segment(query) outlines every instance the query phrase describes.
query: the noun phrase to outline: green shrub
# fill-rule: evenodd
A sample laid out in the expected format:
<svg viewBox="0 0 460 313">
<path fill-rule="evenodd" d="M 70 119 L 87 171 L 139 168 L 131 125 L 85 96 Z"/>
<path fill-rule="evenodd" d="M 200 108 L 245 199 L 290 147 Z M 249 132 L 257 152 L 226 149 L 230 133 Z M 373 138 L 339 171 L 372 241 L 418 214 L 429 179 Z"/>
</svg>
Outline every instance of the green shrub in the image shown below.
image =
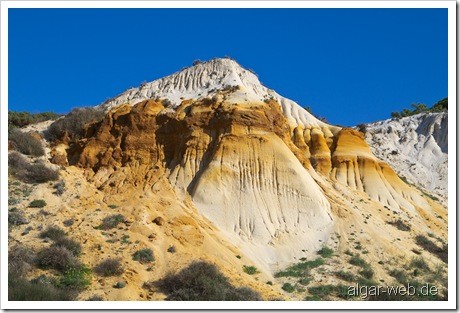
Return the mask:
<svg viewBox="0 0 460 313">
<path fill-rule="evenodd" d="M 292 284 L 288 283 L 284 283 L 282 287 L 283 290 L 289 293 L 291 293 L 295 291 L 295 288 Z"/>
<path fill-rule="evenodd" d="M 395 221 L 386 222 L 389 224 L 395 227 L 399 230 L 404 231 L 409 231 L 411 230 L 410 226 L 405 223 L 400 219 L 399 219 Z"/>
<path fill-rule="evenodd" d="M 219 272 L 216 266 L 202 261 L 191 263 L 188 267 L 183 269 L 178 274 L 169 274 L 163 279 L 153 284 L 168 296 L 165 300 L 180 301 L 253 301 L 262 300 L 261 296 L 256 292 L 251 289 L 244 287 L 237 288 L 230 284 L 227 278 Z"/>
<path fill-rule="evenodd" d="M 124 271 L 120 259 L 108 258 L 101 262 L 94 268 L 94 272 L 99 275 L 102 276 L 117 276 L 121 275 Z"/>
<path fill-rule="evenodd" d="M 359 271 L 359 274 L 364 277 L 368 279 L 369 279 L 373 278 L 374 274 L 374 271 L 370 268 L 364 268 L 363 270 Z"/>
<path fill-rule="evenodd" d="M 330 285 L 326 285 L 311 287 L 309 287 L 308 290 L 310 294 L 322 298 L 329 295 L 334 292 L 335 288 L 334 286 L 329 284 Z"/>
<path fill-rule="evenodd" d="M 11 129 L 16 127 L 19 128 L 32 124 L 42 122 L 48 120 L 54 120 L 60 117 L 60 115 L 53 112 L 33 113 L 26 112 L 8 111 L 8 128 Z"/>
<path fill-rule="evenodd" d="M 119 289 L 124 288 L 126 285 L 126 283 L 122 281 L 118 281 L 118 283 L 117 281 L 113 287 Z"/>
<path fill-rule="evenodd" d="M 63 272 L 70 268 L 75 268 L 79 266 L 79 262 L 74 256 L 67 248 L 54 246 L 45 248 L 38 252 L 36 259 L 36 263 L 40 268 L 47 269 L 51 268 Z"/>
<path fill-rule="evenodd" d="M 367 267 L 370 265 L 367 262 L 358 256 L 356 255 L 353 255 L 349 261 L 350 264 L 357 266 L 363 267 Z"/>
<path fill-rule="evenodd" d="M 356 278 L 355 277 L 352 273 L 341 270 L 335 273 L 335 276 L 343 280 L 348 282 L 352 282 L 355 281 Z"/>
<path fill-rule="evenodd" d="M 26 155 L 36 156 L 34 157 L 42 156 L 46 153 L 39 139 L 28 133 L 23 132 L 17 129 L 12 129 L 8 135 L 8 139 L 13 145 L 14 149 Z"/>
<path fill-rule="evenodd" d="M 107 230 L 115 227 L 119 224 L 123 222 L 125 219 L 125 217 L 123 215 L 119 214 L 114 214 L 103 219 L 101 224 L 97 227 L 98 229 Z"/>
<path fill-rule="evenodd" d="M 8 272 L 12 275 L 17 277 L 26 275 L 32 268 L 32 265 L 34 261 L 35 255 L 34 251 L 30 249 L 20 245 L 16 245 L 9 250 L 8 255 Z"/>
<path fill-rule="evenodd" d="M 91 269 L 83 265 L 73 268 L 68 268 L 60 278 L 58 284 L 60 287 L 78 290 L 82 290 L 87 288 L 91 283 Z"/>
<path fill-rule="evenodd" d="M 63 247 L 67 248 L 74 256 L 78 256 L 81 254 L 82 250 L 81 244 L 72 239 L 71 239 L 64 237 L 59 237 L 54 240 L 54 244 L 51 246 Z"/>
<path fill-rule="evenodd" d="M 325 246 L 321 248 L 317 253 L 319 255 L 325 258 L 328 258 L 332 256 L 334 251 L 330 248 Z"/>
<path fill-rule="evenodd" d="M 406 272 L 402 270 L 394 269 L 389 272 L 389 275 L 395 278 L 399 283 L 404 284 L 408 281 L 408 278 Z"/>
<path fill-rule="evenodd" d="M 34 208 L 42 208 L 46 206 L 48 204 L 42 199 L 38 199 L 40 200 L 34 200 L 29 203 L 29 207 Z"/>
<path fill-rule="evenodd" d="M 15 152 L 8 153 L 8 169 L 9 173 L 18 179 L 24 182 L 29 183 L 42 183 L 57 180 L 59 177 L 58 171 L 47 167 L 41 160 L 35 163 L 30 164 L 25 157 L 19 153 Z"/>
<path fill-rule="evenodd" d="M 286 270 L 275 273 L 274 277 L 303 277 L 308 275 L 310 270 L 310 269 L 318 267 L 324 264 L 324 259 L 320 258 L 317 258 L 316 260 L 310 261 L 301 262 L 293 265 L 287 268 Z"/>
<path fill-rule="evenodd" d="M 33 282 L 28 281 L 24 278 L 13 275 L 8 275 L 8 300 L 11 301 L 68 301 L 75 300 L 77 293 L 72 291 L 66 290 L 61 290 L 48 283 L 44 283 L 39 281 Z"/>
<path fill-rule="evenodd" d="M 256 267 L 252 266 L 248 266 L 244 265 L 243 267 L 243 271 L 248 274 L 250 275 L 254 275 L 254 274 L 258 273 L 258 271 Z"/>
<path fill-rule="evenodd" d="M 426 262 L 422 257 L 416 257 L 411 260 L 410 267 L 413 268 L 419 269 L 423 271 L 428 271 L 430 270 L 429 266 Z"/>
<path fill-rule="evenodd" d="M 442 247 L 437 246 L 435 243 L 425 236 L 423 235 L 417 235 L 415 238 L 415 243 L 425 250 L 435 255 L 439 258 L 444 262 L 447 263 L 448 261 L 448 245 L 444 243 Z"/>
<path fill-rule="evenodd" d="M 54 241 L 56 241 L 60 239 L 65 238 L 66 234 L 64 230 L 57 226 L 48 226 L 46 230 L 42 231 L 39 235 L 40 238 L 48 238 Z"/>
<path fill-rule="evenodd" d="M 85 128 L 88 124 L 95 123 L 101 121 L 105 114 L 104 114 L 103 110 L 96 108 L 89 107 L 85 108 L 78 108 L 74 109 L 68 114 L 64 117 L 55 121 L 49 127 L 44 133 L 46 138 L 51 141 L 57 140 L 62 138 L 66 133 L 72 140 L 78 139 L 85 135 Z"/>
<path fill-rule="evenodd" d="M 153 253 L 153 252 L 151 249 L 145 248 L 134 253 L 133 256 L 133 260 L 138 261 L 141 263 L 146 263 L 151 262 L 155 260 Z"/>
<path fill-rule="evenodd" d="M 8 211 L 8 224 L 11 226 L 17 226 L 27 224 L 30 222 L 24 217 L 22 212 L 18 211 Z"/>
</svg>

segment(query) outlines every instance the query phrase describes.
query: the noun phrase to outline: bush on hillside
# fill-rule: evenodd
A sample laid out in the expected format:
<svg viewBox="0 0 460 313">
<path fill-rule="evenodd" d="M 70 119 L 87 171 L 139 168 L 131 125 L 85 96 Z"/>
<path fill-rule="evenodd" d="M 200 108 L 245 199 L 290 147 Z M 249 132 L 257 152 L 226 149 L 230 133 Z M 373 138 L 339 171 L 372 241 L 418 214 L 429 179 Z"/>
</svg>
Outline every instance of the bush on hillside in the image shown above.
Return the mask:
<svg viewBox="0 0 460 313">
<path fill-rule="evenodd" d="M 74 109 L 68 114 L 63 118 L 59 119 L 50 125 L 50 126 L 45 132 L 45 137 L 51 141 L 59 139 L 66 134 L 73 139 L 77 139 L 81 138 L 84 134 L 85 126 L 89 124 L 101 121 L 104 117 L 104 113 L 101 109 L 89 107 L 83 107 Z"/>
<path fill-rule="evenodd" d="M 34 157 L 43 156 L 45 153 L 45 151 L 40 140 L 35 137 L 29 133 L 23 132 L 17 129 L 10 130 L 8 135 L 8 139 L 13 145 L 14 149 L 26 155 L 36 156 Z"/>
<path fill-rule="evenodd" d="M 11 152 L 8 156 L 8 168 L 9 174 L 13 175 L 18 179 L 24 182 L 29 183 L 42 183 L 56 180 L 60 177 L 58 171 L 50 168 L 45 165 L 40 161 L 35 163 L 31 163 L 21 154 L 17 152 Z"/>
<path fill-rule="evenodd" d="M 8 127 L 9 129 L 18 127 L 19 128 L 32 124 L 42 122 L 48 120 L 54 120 L 60 117 L 60 115 L 53 112 L 46 112 L 34 114 L 33 113 L 25 112 L 8 111 Z"/>
<path fill-rule="evenodd" d="M 163 279 L 154 284 L 163 292 L 168 295 L 166 300 L 179 301 L 257 301 L 262 300 L 261 296 L 253 290 L 245 287 L 237 288 L 230 284 L 228 280 L 218 269 L 215 265 L 200 261 L 196 261 L 176 274 L 169 274 Z"/>
</svg>

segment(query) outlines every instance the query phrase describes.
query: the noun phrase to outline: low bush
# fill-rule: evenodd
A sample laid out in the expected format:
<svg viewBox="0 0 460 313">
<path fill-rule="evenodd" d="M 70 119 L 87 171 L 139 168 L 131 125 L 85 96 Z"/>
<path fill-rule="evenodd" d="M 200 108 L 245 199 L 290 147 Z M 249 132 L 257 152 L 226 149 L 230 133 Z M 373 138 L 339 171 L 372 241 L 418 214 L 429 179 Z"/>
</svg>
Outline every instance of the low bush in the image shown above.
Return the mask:
<svg viewBox="0 0 460 313">
<path fill-rule="evenodd" d="M 370 279 L 372 279 L 374 275 L 374 271 L 370 268 L 364 268 L 363 270 L 359 271 L 359 274 L 365 278 Z"/>
<path fill-rule="evenodd" d="M 45 151 L 40 140 L 35 137 L 29 133 L 23 132 L 17 129 L 12 129 L 8 135 L 8 139 L 13 145 L 14 149 L 26 155 L 34 156 L 36 157 L 45 155 Z"/>
<path fill-rule="evenodd" d="M 65 238 L 66 234 L 64 230 L 56 226 L 48 226 L 46 230 L 42 231 L 39 235 L 40 238 L 48 238 L 54 241 Z"/>
<path fill-rule="evenodd" d="M 364 260 L 357 255 L 353 255 L 349 261 L 349 263 L 356 266 L 365 267 L 369 267 L 369 264 Z"/>
<path fill-rule="evenodd" d="M 86 108 L 78 108 L 74 109 L 68 114 L 64 117 L 55 121 L 49 127 L 45 132 L 45 137 L 51 141 L 56 140 L 62 138 L 66 134 L 72 139 L 79 139 L 84 135 L 85 127 L 89 124 L 101 121 L 104 116 L 104 111 L 97 108 L 88 107 Z"/>
<path fill-rule="evenodd" d="M 45 207 L 47 203 L 42 199 L 38 199 L 40 200 L 34 200 L 29 203 L 28 207 L 33 208 L 41 208 Z"/>
<path fill-rule="evenodd" d="M 10 274 L 8 277 L 8 300 L 11 301 L 68 301 L 75 300 L 77 293 L 72 291 L 66 290 L 61 290 L 55 287 L 51 284 L 38 281 L 32 282 L 29 281 L 24 278 L 15 276 Z"/>
<path fill-rule="evenodd" d="M 389 275 L 395 278 L 399 283 L 404 284 L 406 283 L 408 279 L 407 274 L 404 270 L 392 269 L 394 270 L 389 271 Z"/>
<path fill-rule="evenodd" d="M 426 262 L 422 257 L 417 257 L 412 259 L 409 265 L 411 268 L 415 268 L 424 271 L 428 271 L 430 270 L 429 266 Z"/>
<path fill-rule="evenodd" d="M 94 272 L 99 275 L 102 276 L 116 276 L 121 275 L 124 271 L 124 270 L 121 263 L 119 259 L 110 258 L 101 262 L 94 268 Z"/>
<path fill-rule="evenodd" d="M 439 258 L 445 263 L 448 263 L 448 245 L 444 243 L 442 247 L 440 247 L 424 235 L 417 235 L 415 238 L 415 243 L 425 250 L 435 255 Z"/>
<path fill-rule="evenodd" d="M 16 245 L 9 250 L 8 255 L 8 272 L 12 275 L 17 277 L 22 276 L 28 273 L 32 269 L 32 265 L 34 261 L 35 253 L 30 249 L 23 246 Z"/>
<path fill-rule="evenodd" d="M 45 165 L 41 161 L 34 163 L 29 163 L 25 157 L 19 153 L 15 152 L 11 152 L 8 156 L 8 170 L 10 174 L 14 176 L 18 179 L 24 182 L 29 183 L 42 183 L 56 180 L 60 177 L 58 171 L 50 168 Z"/>
<path fill-rule="evenodd" d="M 133 257 L 133 260 L 138 261 L 141 263 L 146 263 L 151 262 L 155 260 L 153 253 L 153 252 L 151 249 L 145 248 L 134 253 L 132 257 Z"/>
<path fill-rule="evenodd" d="M 116 214 L 104 218 L 102 221 L 102 222 L 97 228 L 97 229 L 106 230 L 116 227 L 118 224 L 122 223 L 125 219 L 126 218 L 122 215 L 120 214 Z"/>
<path fill-rule="evenodd" d="M 325 258 L 328 258 L 332 256 L 334 251 L 330 248 L 325 246 L 321 248 L 317 253 L 319 255 Z"/>
<path fill-rule="evenodd" d="M 291 293 L 295 291 L 295 288 L 292 284 L 288 283 L 284 283 L 282 287 L 283 290 L 289 293 Z"/>
<path fill-rule="evenodd" d="M 335 288 L 334 286 L 329 284 L 330 285 L 326 285 L 311 287 L 308 288 L 309 293 L 314 296 L 318 296 L 318 297 L 322 298 L 331 294 L 334 292 Z"/>
<path fill-rule="evenodd" d="M 11 226 L 17 226 L 22 225 L 30 223 L 29 222 L 24 216 L 22 212 L 18 211 L 8 211 L 8 224 Z"/>
<path fill-rule="evenodd" d="M 404 231 L 409 231 L 411 230 L 410 226 L 405 223 L 400 219 L 397 220 L 388 222 L 387 223 L 395 227 L 399 230 Z"/>
<path fill-rule="evenodd" d="M 60 115 L 53 112 L 33 113 L 26 112 L 8 111 L 8 130 L 16 127 L 19 128 L 32 124 L 42 122 L 48 120 L 54 120 L 60 117 Z"/>
<path fill-rule="evenodd" d="M 352 282 L 355 281 L 356 278 L 355 277 L 352 273 L 341 270 L 335 273 L 335 276 L 343 280 L 348 282 Z"/>
<path fill-rule="evenodd" d="M 36 262 L 39 267 L 44 269 L 48 269 L 52 268 L 63 272 L 70 268 L 75 268 L 79 266 L 79 262 L 74 256 L 68 249 L 64 247 L 59 247 L 54 246 L 45 248 L 38 252 L 36 258 Z"/>
<path fill-rule="evenodd" d="M 63 237 L 58 237 L 58 238 L 54 240 L 54 242 L 52 246 L 61 247 L 67 248 L 74 256 L 78 256 L 81 254 L 82 250 L 81 244 L 74 240 L 69 238 Z"/>
<path fill-rule="evenodd" d="M 258 272 L 257 268 L 253 266 L 248 266 L 244 265 L 243 267 L 243 271 L 248 274 L 251 275 L 257 274 Z"/>
<path fill-rule="evenodd" d="M 306 261 L 295 264 L 282 271 L 275 273 L 274 277 L 304 277 L 309 275 L 309 273 L 310 269 L 318 267 L 324 264 L 324 259 L 320 258 L 318 258 L 312 261 Z"/>
<path fill-rule="evenodd" d="M 154 284 L 167 296 L 166 300 L 179 301 L 255 301 L 262 300 L 261 296 L 253 290 L 245 287 L 237 288 L 230 284 L 227 278 L 221 274 L 216 266 L 202 261 L 198 261 L 191 264 L 176 274 L 170 274 Z"/>
<path fill-rule="evenodd" d="M 66 270 L 60 278 L 58 282 L 58 286 L 62 288 L 72 289 L 77 290 L 81 290 L 85 289 L 90 285 L 91 281 L 91 269 L 83 265 L 80 265 L 76 267 L 71 267 Z"/>
</svg>

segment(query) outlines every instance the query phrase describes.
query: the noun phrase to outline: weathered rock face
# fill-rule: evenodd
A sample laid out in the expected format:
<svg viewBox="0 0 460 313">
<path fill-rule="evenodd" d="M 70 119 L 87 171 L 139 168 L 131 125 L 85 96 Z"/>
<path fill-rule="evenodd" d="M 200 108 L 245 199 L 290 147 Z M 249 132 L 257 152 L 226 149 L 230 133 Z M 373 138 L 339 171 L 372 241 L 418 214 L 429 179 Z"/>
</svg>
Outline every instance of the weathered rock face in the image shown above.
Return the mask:
<svg viewBox="0 0 460 313">
<path fill-rule="evenodd" d="M 366 125 L 366 139 L 372 148 L 373 153 L 379 158 L 386 162 L 402 176 L 403 176 L 409 181 L 435 194 L 445 202 L 447 199 L 447 186 L 448 140 L 448 112 L 441 113 L 423 113 L 398 119 L 390 119 Z"/>
<path fill-rule="evenodd" d="M 187 203 L 210 221 L 234 244 L 250 258 L 266 269 L 273 264 L 285 264 L 306 251 L 311 253 L 320 248 L 341 221 L 341 217 L 354 215 L 345 208 L 358 200 L 365 204 L 371 199 L 374 212 L 381 212 L 374 207 L 385 207 L 410 220 L 416 216 L 421 226 L 425 219 L 436 219 L 441 209 L 437 204 L 428 201 L 415 189 L 405 184 L 389 166 L 375 157 L 360 132 L 329 125 L 318 120 L 294 103 L 263 87 L 255 86 L 254 77 L 246 79 L 241 68 L 234 72 L 233 62 L 222 81 L 236 78 L 242 84 L 214 90 L 205 96 L 196 96 L 171 105 L 169 99 L 143 99 L 150 91 L 142 89 L 140 101 L 136 102 L 136 93 L 126 93 L 106 104 L 108 111 L 104 120 L 89 127 L 84 138 L 69 144 L 66 157 L 68 164 L 86 169 L 88 179 L 101 190 L 113 194 L 122 194 L 128 186 L 160 193 L 164 190 Z M 199 81 L 184 83 L 185 75 L 163 79 L 159 85 L 165 88 L 161 94 L 167 97 L 169 85 L 177 81 L 179 88 L 184 88 L 186 95 L 194 94 L 189 86 L 205 86 L 207 78 L 198 75 Z M 367 205 L 359 204 L 359 212 L 367 212 Z M 174 92 L 174 102 L 181 98 Z M 130 103 L 118 105 L 122 99 Z M 387 217 L 382 213 L 379 223 Z M 265 92 L 274 96 L 266 97 Z"/>
</svg>

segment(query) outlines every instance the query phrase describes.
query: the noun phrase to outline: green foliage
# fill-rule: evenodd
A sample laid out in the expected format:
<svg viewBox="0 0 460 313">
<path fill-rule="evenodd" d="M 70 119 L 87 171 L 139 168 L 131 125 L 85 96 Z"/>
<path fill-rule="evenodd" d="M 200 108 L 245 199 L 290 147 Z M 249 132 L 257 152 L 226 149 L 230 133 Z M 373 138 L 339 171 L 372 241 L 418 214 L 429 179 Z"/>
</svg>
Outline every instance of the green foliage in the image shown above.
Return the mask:
<svg viewBox="0 0 460 313">
<path fill-rule="evenodd" d="M 138 261 L 141 263 L 146 263 L 151 262 L 155 260 L 153 253 L 154 252 L 150 249 L 146 248 L 138 251 L 133 254 L 133 260 Z"/>
<path fill-rule="evenodd" d="M 415 268 L 424 271 L 428 271 L 430 270 L 429 266 L 426 262 L 422 257 L 417 257 L 412 259 L 410 265 L 408 265 L 412 268 Z"/>
<path fill-rule="evenodd" d="M 68 114 L 63 118 L 59 119 L 52 123 L 48 129 L 45 133 L 46 138 L 51 141 L 56 140 L 62 138 L 66 134 L 72 139 L 78 139 L 85 135 L 85 130 L 88 124 L 95 123 L 101 121 L 104 116 L 104 112 L 100 109 L 89 107 L 84 108 L 78 108 L 74 109 Z"/>
<path fill-rule="evenodd" d="M 408 281 L 407 273 L 404 270 L 394 269 L 389 272 L 389 275 L 395 278 L 399 283 L 404 284 Z"/>
<path fill-rule="evenodd" d="M 60 278 L 58 284 L 59 287 L 63 287 L 78 290 L 82 290 L 87 288 L 91 283 L 91 269 L 83 265 L 73 268 L 68 268 Z"/>
<path fill-rule="evenodd" d="M 79 256 L 81 253 L 82 249 L 81 244 L 72 239 L 64 237 L 59 237 L 61 238 L 56 238 L 54 244 L 51 246 L 63 247 L 67 248 L 74 256 Z"/>
<path fill-rule="evenodd" d="M 316 260 L 310 261 L 301 262 L 293 265 L 289 267 L 285 270 L 279 272 L 275 274 L 275 277 L 303 277 L 308 275 L 310 269 L 318 267 L 324 264 L 324 259 L 320 258 L 317 258 Z"/>
<path fill-rule="evenodd" d="M 285 283 L 284 285 L 283 283 L 282 289 L 287 292 L 290 293 L 294 292 L 295 291 L 295 287 L 291 284 L 289 283 Z"/>
<path fill-rule="evenodd" d="M 404 231 L 409 231 L 411 230 L 410 226 L 405 223 L 400 219 L 397 220 L 388 222 L 386 223 L 389 224 L 395 227 L 399 230 Z"/>
<path fill-rule="evenodd" d="M 18 179 L 24 182 L 29 183 L 42 183 L 57 180 L 59 177 L 58 171 L 47 167 L 42 161 L 40 161 L 33 163 L 29 163 L 23 155 L 14 151 L 8 154 L 8 168 L 9 174 L 13 175 Z"/>
<path fill-rule="evenodd" d="M 435 255 L 439 258 L 445 263 L 449 262 L 448 261 L 448 245 L 444 244 L 440 247 L 424 235 L 417 235 L 415 238 L 415 243 L 425 250 Z"/>
<path fill-rule="evenodd" d="M 362 267 L 364 268 L 369 267 L 369 264 L 364 260 L 357 255 L 353 255 L 349 261 L 349 263 L 353 265 Z"/>
<path fill-rule="evenodd" d="M 334 251 L 330 248 L 326 246 L 322 247 L 317 253 L 319 255 L 325 258 L 328 258 L 332 256 Z"/>
<path fill-rule="evenodd" d="M 243 271 L 248 274 L 250 275 L 254 275 L 254 274 L 258 273 L 258 271 L 256 267 L 252 266 L 248 266 L 244 265 L 243 267 Z"/>
<path fill-rule="evenodd" d="M 365 278 L 370 279 L 372 279 L 374 275 L 374 271 L 370 268 L 365 268 L 360 271 L 359 270 L 359 274 Z"/>
<path fill-rule="evenodd" d="M 253 301 L 262 300 L 261 296 L 253 290 L 245 287 L 237 288 L 230 284 L 227 278 L 220 272 L 216 266 L 202 261 L 190 263 L 191 264 L 176 274 L 169 274 L 163 279 L 154 283 L 146 283 L 143 287 L 148 288 L 152 285 L 157 286 L 161 291 L 167 295 L 166 300 L 179 301 Z"/>
<path fill-rule="evenodd" d="M 9 129 L 17 127 L 20 128 L 28 125 L 41 122 L 48 120 L 54 120 L 60 117 L 61 115 L 51 112 L 46 112 L 34 114 L 28 112 L 24 112 L 8 111 L 8 127 Z"/>
<path fill-rule="evenodd" d="M 11 248 L 8 254 L 8 271 L 10 275 L 17 276 L 22 276 L 28 273 L 32 269 L 32 265 L 34 261 L 34 256 L 35 258 L 34 252 L 30 249 L 18 244 Z"/>
<path fill-rule="evenodd" d="M 28 133 L 23 132 L 17 129 L 11 129 L 8 134 L 8 139 L 13 145 L 14 149 L 26 155 L 36 156 L 34 157 L 43 156 L 45 153 L 45 151 L 40 141 L 40 140 Z"/>
<path fill-rule="evenodd" d="M 65 237 L 66 235 L 65 231 L 59 227 L 57 226 L 48 226 L 46 230 L 42 231 L 39 235 L 40 238 L 48 238 L 54 241 L 56 241 Z"/>
<path fill-rule="evenodd" d="M 117 281 L 113 287 L 119 289 L 124 288 L 126 285 L 126 283 L 122 281 L 118 281 L 118 283 Z"/>
<path fill-rule="evenodd" d="M 42 199 L 38 199 L 40 200 L 34 200 L 29 203 L 28 207 L 35 208 L 41 208 L 45 207 L 47 203 Z"/>
<path fill-rule="evenodd" d="M 22 212 L 18 211 L 8 211 L 8 222 L 9 226 L 17 226 L 22 225 L 30 223 L 29 222 L 24 216 Z"/>
<path fill-rule="evenodd" d="M 324 285 L 312 287 L 309 287 L 308 290 L 310 294 L 322 298 L 331 294 L 334 292 L 335 288 L 333 285 L 327 284 L 329 285 Z"/>
<path fill-rule="evenodd" d="M 122 223 L 125 219 L 125 217 L 121 214 L 115 214 L 104 218 L 102 221 L 102 222 L 97 228 L 97 229 L 106 230 L 116 227 L 118 224 Z"/>
<path fill-rule="evenodd" d="M 356 278 L 355 277 L 352 273 L 341 270 L 341 271 L 336 272 L 335 275 L 336 276 L 341 279 L 348 282 L 352 282 L 355 281 Z"/>
<path fill-rule="evenodd" d="M 404 109 L 400 112 L 392 112 L 391 115 L 392 118 L 400 118 L 409 116 L 417 114 L 424 112 L 440 112 L 447 111 L 448 109 L 448 99 L 447 97 L 443 99 L 434 104 L 431 108 L 428 108 L 425 104 L 419 103 L 413 104 L 411 105 L 413 109 L 412 110 L 406 109 Z"/>
<path fill-rule="evenodd" d="M 75 292 L 67 290 L 61 290 L 49 283 L 39 281 L 31 282 L 22 277 L 19 277 L 12 274 L 8 274 L 8 300 L 11 301 L 68 301 L 75 300 L 76 294 Z"/>
<path fill-rule="evenodd" d="M 124 271 L 120 259 L 108 258 L 101 262 L 94 268 L 94 272 L 99 275 L 102 276 L 117 276 L 121 275 Z"/>
<path fill-rule="evenodd" d="M 39 267 L 45 269 L 49 269 L 51 268 L 63 272 L 70 268 L 76 268 L 79 264 L 78 260 L 74 256 L 68 249 L 64 247 L 59 247 L 54 246 L 45 248 L 38 252 L 36 259 L 36 262 Z"/>
</svg>

